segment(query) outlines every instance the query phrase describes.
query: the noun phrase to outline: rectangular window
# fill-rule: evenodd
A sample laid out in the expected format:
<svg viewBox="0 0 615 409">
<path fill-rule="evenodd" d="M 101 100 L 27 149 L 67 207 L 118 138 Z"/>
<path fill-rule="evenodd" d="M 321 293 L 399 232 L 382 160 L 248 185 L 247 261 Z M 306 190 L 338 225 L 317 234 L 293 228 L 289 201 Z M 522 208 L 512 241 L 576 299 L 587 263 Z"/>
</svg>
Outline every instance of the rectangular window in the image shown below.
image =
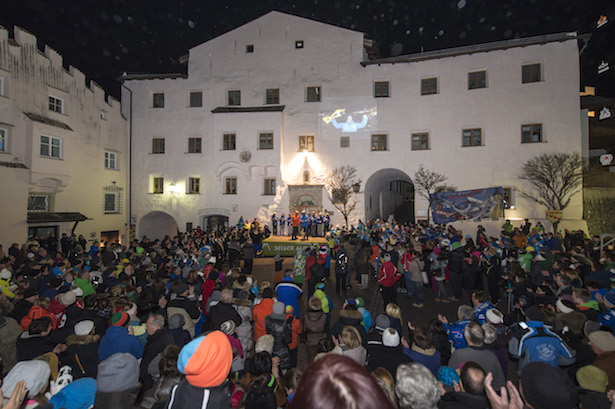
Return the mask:
<svg viewBox="0 0 615 409">
<path fill-rule="evenodd" d="M 531 143 L 542 142 L 542 124 L 531 124 L 527 125 L 521 125 L 521 143 Z"/>
<path fill-rule="evenodd" d="M 152 143 L 152 153 L 155 154 L 164 154 L 165 152 L 165 139 L 163 138 L 153 138 Z"/>
<path fill-rule="evenodd" d="M 428 78 L 426 79 L 422 79 L 421 82 L 421 95 L 427 95 L 436 94 L 438 93 L 437 84 L 437 78 Z"/>
<path fill-rule="evenodd" d="M 165 97 L 164 93 L 154 93 L 153 96 L 153 108 L 164 108 L 165 102 L 164 97 Z"/>
<path fill-rule="evenodd" d="M 310 86 L 312 87 L 307 87 L 306 92 L 307 92 L 306 97 L 306 101 L 309 102 L 320 102 L 321 100 L 321 87 L 319 86 Z"/>
<path fill-rule="evenodd" d="M 302 40 L 299 40 L 295 41 L 295 47 L 296 49 L 300 49 L 304 48 L 304 41 Z"/>
<path fill-rule="evenodd" d="M 486 71 L 478 71 L 476 72 L 472 72 L 468 73 L 468 89 L 473 89 L 486 88 Z"/>
<path fill-rule="evenodd" d="M 193 177 L 189 178 L 188 189 L 188 194 L 199 194 L 200 192 L 200 178 L 196 178 Z"/>
<path fill-rule="evenodd" d="M 58 112 L 59 113 L 64 113 L 64 107 L 63 100 L 60 98 L 50 95 L 49 94 L 48 101 L 49 99 L 49 104 L 48 106 L 50 111 Z"/>
<path fill-rule="evenodd" d="M 389 82 L 387 81 L 378 81 L 374 82 L 374 97 L 377 98 L 382 98 L 389 97 Z"/>
<path fill-rule="evenodd" d="M 105 169 L 118 170 L 117 154 L 113 152 L 109 152 L 107 150 L 104 154 L 104 161 Z"/>
<path fill-rule="evenodd" d="M 5 129 L 0 128 L 0 152 L 6 152 L 8 151 L 7 144 L 7 130 Z"/>
<path fill-rule="evenodd" d="M 57 159 L 61 159 L 61 139 L 49 136 L 41 135 L 40 142 L 40 155 L 44 157 L 54 158 Z"/>
<path fill-rule="evenodd" d="M 340 139 L 340 147 L 343 148 L 349 148 L 350 146 L 350 140 L 348 136 L 341 136 Z"/>
<path fill-rule="evenodd" d="M 246 53 L 253 53 L 254 51 L 254 45 L 250 44 L 251 45 L 246 45 Z"/>
<path fill-rule="evenodd" d="M 482 131 L 479 127 L 475 129 L 467 129 L 463 130 L 463 137 L 462 146 L 466 147 L 473 146 L 482 146 Z"/>
<path fill-rule="evenodd" d="M 120 210 L 119 201 L 120 195 L 116 193 L 104 193 L 104 214 L 119 214 Z"/>
<path fill-rule="evenodd" d="M 266 92 L 266 104 L 279 104 L 280 102 L 279 89 L 267 89 Z"/>
<path fill-rule="evenodd" d="M 540 62 L 535 64 L 522 65 L 522 83 L 526 83 L 541 82 L 541 66 Z"/>
<path fill-rule="evenodd" d="M 228 92 L 228 106 L 237 106 L 241 105 L 241 91 L 239 90 L 231 90 L 229 91 Z"/>
<path fill-rule="evenodd" d="M 202 107 L 203 105 L 203 96 L 202 92 L 198 91 L 193 91 L 195 92 L 190 92 L 190 107 Z"/>
<path fill-rule="evenodd" d="M 276 179 L 265 179 L 264 182 L 264 195 L 275 195 L 276 193 Z"/>
<path fill-rule="evenodd" d="M 228 133 L 230 134 L 224 134 L 223 137 L 223 150 L 236 150 L 236 134 L 232 134 Z"/>
<path fill-rule="evenodd" d="M 314 136 L 312 135 L 301 135 L 303 136 L 299 136 L 299 151 L 301 152 L 306 151 L 310 152 L 314 152 Z"/>
<path fill-rule="evenodd" d="M 201 148 L 202 142 L 202 138 L 198 137 L 193 137 L 195 138 L 189 138 L 189 142 L 188 151 L 190 153 L 200 153 L 202 152 Z"/>
<path fill-rule="evenodd" d="M 225 194 L 237 194 L 237 178 L 233 177 L 228 177 L 230 178 L 225 178 Z"/>
<path fill-rule="evenodd" d="M 507 209 L 513 209 L 515 208 L 513 200 L 512 192 L 512 188 L 508 187 L 504 187 L 506 188 L 503 188 L 503 197 L 502 199 L 504 208 Z"/>
<path fill-rule="evenodd" d="M 4 78 L 2 77 L 0 77 L 0 96 L 4 96 L 5 95 L 4 84 Z"/>
<path fill-rule="evenodd" d="M 28 212 L 50 212 L 50 195 L 42 194 L 30 194 L 28 197 Z"/>
<path fill-rule="evenodd" d="M 416 134 L 412 134 L 412 150 L 428 150 L 429 148 L 429 134 L 427 133 L 414 133 Z"/>
<path fill-rule="evenodd" d="M 374 151 L 386 151 L 387 149 L 387 135 L 385 134 L 373 134 L 371 137 L 371 150 Z"/>
<path fill-rule="evenodd" d="M 156 194 L 160 194 L 164 193 L 164 178 L 162 177 L 154 177 L 153 180 L 153 193 Z"/>
<path fill-rule="evenodd" d="M 260 133 L 259 136 L 259 149 L 264 150 L 268 150 L 273 149 L 273 133 Z"/>
</svg>

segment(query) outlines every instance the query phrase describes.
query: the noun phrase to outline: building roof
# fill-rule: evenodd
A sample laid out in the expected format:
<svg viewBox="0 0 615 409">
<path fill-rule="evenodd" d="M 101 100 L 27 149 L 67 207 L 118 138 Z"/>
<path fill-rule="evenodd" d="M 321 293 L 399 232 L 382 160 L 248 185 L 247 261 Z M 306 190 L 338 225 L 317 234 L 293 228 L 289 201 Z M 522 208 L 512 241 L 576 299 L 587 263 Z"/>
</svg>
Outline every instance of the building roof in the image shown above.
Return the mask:
<svg viewBox="0 0 615 409">
<path fill-rule="evenodd" d="M 76 212 L 29 212 L 27 219 L 27 223 L 39 223 L 60 222 L 83 221 L 89 218 L 80 213 Z"/>
<path fill-rule="evenodd" d="M 0 161 L 0 166 L 3 167 L 11 168 L 24 169 L 28 169 L 28 168 L 25 164 L 17 162 L 8 162 Z"/>
<path fill-rule="evenodd" d="M 138 80 L 161 79 L 170 79 L 185 78 L 189 77 L 185 74 L 179 73 L 161 73 L 157 74 L 153 73 L 132 73 L 134 74 L 123 73 L 119 78 L 118 76 L 118 81 L 122 82 L 128 80 Z"/>
<path fill-rule="evenodd" d="M 581 109 L 596 109 L 604 107 L 611 107 L 615 106 L 615 99 L 600 96 L 590 95 L 582 95 L 581 98 Z"/>
<path fill-rule="evenodd" d="M 380 65 L 383 64 L 408 63 L 454 56 L 499 50 L 517 47 L 523 47 L 531 45 L 539 45 L 548 43 L 565 41 L 580 38 L 585 36 L 578 36 L 575 31 L 570 33 L 561 33 L 551 34 L 522 38 L 499 41 L 465 46 L 410 54 L 400 56 L 377 59 L 362 62 L 361 65 L 365 66 L 376 64 Z"/>
<path fill-rule="evenodd" d="M 60 121 L 55 120 L 40 114 L 29 112 L 24 112 L 25 115 L 30 119 L 35 122 L 37 122 L 68 130 L 72 131 L 72 128 L 68 125 Z"/>
<path fill-rule="evenodd" d="M 269 105 L 265 106 L 241 107 L 217 107 L 210 112 L 214 113 L 245 113 L 268 112 L 281 112 L 285 109 L 285 105 Z"/>
</svg>

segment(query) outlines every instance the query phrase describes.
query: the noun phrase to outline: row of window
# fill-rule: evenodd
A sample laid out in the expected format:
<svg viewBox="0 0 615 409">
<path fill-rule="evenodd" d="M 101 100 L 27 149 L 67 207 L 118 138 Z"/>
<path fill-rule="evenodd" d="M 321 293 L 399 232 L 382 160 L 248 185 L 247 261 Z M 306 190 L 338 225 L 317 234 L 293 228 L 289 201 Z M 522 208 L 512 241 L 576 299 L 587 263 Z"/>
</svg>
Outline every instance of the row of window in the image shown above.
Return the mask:
<svg viewBox="0 0 615 409">
<path fill-rule="evenodd" d="M 542 80 L 541 63 L 522 65 L 522 83 L 528 83 L 539 82 Z M 468 90 L 476 89 L 487 88 L 487 70 L 483 70 L 468 73 Z M 437 76 L 430 78 L 425 78 L 421 80 L 421 95 L 430 95 L 439 93 L 438 80 Z M 387 98 L 391 96 L 391 89 L 389 81 L 375 81 L 374 84 L 373 94 L 375 98 Z M 321 102 L 321 86 L 306 86 L 305 102 Z M 265 96 L 265 104 L 280 104 L 280 90 L 277 88 L 266 89 Z M 229 90 L 227 93 L 227 106 L 241 106 L 241 90 Z M 201 91 L 194 91 L 190 93 L 189 101 L 190 107 L 203 107 L 203 95 Z M 164 108 L 165 104 L 164 99 L 164 92 L 153 93 L 153 101 L 152 106 L 155 108 Z M 50 97 L 50 110 L 51 109 L 51 95 Z"/>
<path fill-rule="evenodd" d="M 28 195 L 27 211 L 32 213 L 41 212 L 48 212 L 52 211 L 52 195 L 48 193 L 32 193 Z M 103 194 L 103 210 L 104 214 L 121 214 L 121 200 L 122 198 L 121 191 L 111 192 L 104 191 Z"/>
<path fill-rule="evenodd" d="M 186 187 L 186 194 L 201 194 L 201 182 L 199 177 L 189 177 Z M 228 177 L 224 179 L 224 194 L 233 195 L 237 194 L 237 177 Z M 276 195 L 276 178 L 264 178 L 263 195 Z M 152 192 L 154 194 L 164 194 L 164 177 L 153 177 Z"/>
<path fill-rule="evenodd" d="M 62 139 L 56 137 L 41 135 L 40 138 L 40 156 L 43 157 L 57 159 L 62 159 Z M 119 170 L 119 154 L 115 152 L 105 151 L 104 154 L 104 165 L 105 169 L 115 170 Z M 6 131 L 0 128 L 0 152 L 5 151 L 6 143 Z"/>
<path fill-rule="evenodd" d="M 535 143 L 543 141 L 543 137 L 542 124 L 530 124 L 521 126 L 521 143 Z M 473 128 L 462 130 L 462 147 L 483 146 L 483 133 L 481 128 Z M 411 150 L 426 150 L 430 149 L 429 132 L 411 133 Z M 388 150 L 388 134 L 371 134 L 371 151 L 384 151 Z M 314 135 L 299 135 L 298 151 L 315 152 Z M 259 150 L 269 150 L 273 149 L 273 133 L 259 133 Z M 222 143 L 222 150 L 236 150 L 236 134 L 232 133 L 224 133 Z M 188 153 L 202 153 L 202 137 L 188 138 Z M 165 154 L 165 138 L 152 138 L 152 154 Z M 340 140 L 340 147 L 345 148 L 350 147 L 350 138 L 347 136 L 342 136 Z M 105 154 L 105 168 L 115 169 L 107 166 L 107 151 Z"/>
</svg>

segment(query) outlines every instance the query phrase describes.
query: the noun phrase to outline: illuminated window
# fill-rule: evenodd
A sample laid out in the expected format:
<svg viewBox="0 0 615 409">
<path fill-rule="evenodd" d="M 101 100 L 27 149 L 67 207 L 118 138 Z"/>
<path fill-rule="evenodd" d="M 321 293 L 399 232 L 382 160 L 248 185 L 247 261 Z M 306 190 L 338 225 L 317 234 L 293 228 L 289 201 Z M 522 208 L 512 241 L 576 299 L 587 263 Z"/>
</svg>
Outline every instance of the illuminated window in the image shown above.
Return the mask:
<svg viewBox="0 0 615 409">
<path fill-rule="evenodd" d="M 522 143 L 531 143 L 542 142 L 542 124 L 530 124 L 528 125 L 521 125 L 521 131 Z"/>
<path fill-rule="evenodd" d="M 477 146 L 482 146 L 482 131 L 479 127 L 475 129 L 467 129 L 463 130 L 463 135 L 462 146 L 466 147 Z"/>
<path fill-rule="evenodd" d="M 6 129 L 0 128 L 0 152 L 6 152 L 8 151 L 7 147 L 7 143 L 8 133 Z"/>
<path fill-rule="evenodd" d="M 120 199 L 121 195 L 117 192 L 104 192 L 104 214 L 120 214 Z"/>
<path fill-rule="evenodd" d="M 164 108 L 165 104 L 165 97 L 164 93 L 154 93 L 153 96 L 153 108 Z"/>
<path fill-rule="evenodd" d="M 276 193 L 276 179 L 265 179 L 264 182 L 264 195 L 275 195 Z"/>
<path fill-rule="evenodd" d="M 387 149 L 387 135 L 385 134 L 373 134 L 371 137 L 371 150 L 374 151 L 386 151 Z"/>
<path fill-rule="evenodd" d="M 426 79 L 422 79 L 421 82 L 421 95 L 427 95 L 436 94 L 438 93 L 437 84 L 437 78 L 428 78 Z"/>
<path fill-rule="evenodd" d="M 164 193 L 164 178 L 162 177 L 154 177 L 153 180 L 153 191 L 152 193 L 156 194 L 160 194 Z"/>
<path fill-rule="evenodd" d="M 259 136 L 259 149 L 264 150 L 269 150 L 273 149 L 273 134 L 271 133 L 260 133 Z"/>
<path fill-rule="evenodd" d="M 195 138 L 189 138 L 189 142 L 188 151 L 190 153 L 201 153 L 202 151 L 202 147 L 201 149 L 202 143 L 202 138 L 198 137 L 193 137 Z"/>
<path fill-rule="evenodd" d="M 254 51 L 254 45 L 250 44 L 251 45 L 246 45 L 246 53 L 253 53 Z"/>
<path fill-rule="evenodd" d="M 389 97 L 389 82 L 387 81 L 378 81 L 374 82 L 374 97 L 377 98 L 382 98 Z"/>
<path fill-rule="evenodd" d="M 541 75 L 541 66 L 540 62 L 535 64 L 522 65 L 522 83 L 528 83 L 539 82 L 542 80 Z"/>
<path fill-rule="evenodd" d="M 320 102 L 321 100 L 321 87 L 319 86 L 312 86 L 307 88 L 306 92 L 307 90 L 306 101 L 309 102 Z"/>
<path fill-rule="evenodd" d="M 486 88 L 486 71 L 478 71 L 476 72 L 472 72 L 468 73 L 468 89 L 473 89 Z"/>
<path fill-rule="evenodd" d="M 193 91 L 195 92 L 190 92 L 190 107 L 202 107 L 203 105 L 203 95 L 201 91 Z"/>
<path fill-rule="evenodd" d="M 224 134 L 223 137 L 223 150 L 236 150 L 236 134 L 232 134 L 230 133 L 228 134 Z"/>
<path fill-rule="evenodd" d="M 232 90 L 228 91 L 228 105 L 231 106 L 237 106 L 241 105 L 241 91 L 239 90 Z"/>
<path fill-rule="evenodd" d="M 304 48 L 304 41 L 302 40 L 299 40 L 295 41 L 295 47 L 296 49 L 300 49 Z"/>
<path fill-rule="evenodd" d="M 233 177 L 228 177 L 230 178 L 225 178 L 225 194 L 237 194 L 237 178 Z"/>
<path fill-rule="evenodd" d="M 40 140 L 40 156 L 45 157 L 57 159 L 61 159 L 62 151 L 62 140 L 59 138 L 48 136 L 41 135 Z"/>
<path fill-rule="evenodd" d="M 314 152 L 314 136 L 312 135 L 301 135 L 303 136 L 299 136 L 299 151 L 301 152 L 303 151 Z"/>
<path fill-rule="evenodd" d="M 199 194 L 200 192 L 200 178 L 192 177 L 190 177 L 188 183 L 188 194 Z"/>
<path fill-rule="evenodd" d="M 50 95 L 49 94 L 48 100 L 49 102 L 48 107 L 50 111 L 53 111 L 59 113 L 64 113 L 64 102 L 61 98 Z"/>
<path fill-rule="evenodd" d="M 155 154 L 164 154 L 165 152 L 165 139 L 163 138 L 153 138 L 152 141 L 152 153 Z"/>
<path fill-rule="evenodd" d="M 412 150 L 428 150 L 429 148 L 429 134 L 427 133 L 414 133 L 416 134 L 412 134 Z"/>
<path fill-rule="evenodd" d="M 280 100 L 279 89 L 267 89 L 266 92 L 266 104 L 279 104 Z"/>
</svg>

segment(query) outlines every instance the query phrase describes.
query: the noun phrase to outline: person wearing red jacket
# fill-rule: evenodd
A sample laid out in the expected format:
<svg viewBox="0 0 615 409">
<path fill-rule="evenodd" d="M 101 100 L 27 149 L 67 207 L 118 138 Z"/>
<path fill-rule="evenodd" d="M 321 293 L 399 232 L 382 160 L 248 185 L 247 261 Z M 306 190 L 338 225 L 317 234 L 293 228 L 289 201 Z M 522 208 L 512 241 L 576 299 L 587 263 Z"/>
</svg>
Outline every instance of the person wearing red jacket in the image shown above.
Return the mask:
<svg viewBox="0 0 615 409">
<path fill-rule="evenodd" d="M 218 279 L 218 274 L 215 270 L 211 270 L 207 278 L 202 286 L 202 308 L 203 314 L 207 315 L 207 310 L 206 308 L 208 300 L 212 293 L 216 284 L 216 280 Z"/>
<path fill-rule="evenodd" d="M 299 227 L 300 223 L 298 211 L 296 209 L 292 216 L 292 235 L 291 240 L 297 240 L 299 231 Z"/>
<path fill-rule="evenodd" d="M 402 276 L 396 267 L 391 261 L 391 257 L 389 253 L 383 253 L 383 260 L 378 279 L 378 283 L 381 287 L 381 291 L 383 299 L 384 305 L 391 303 L 397 304 L 396 299 L 396 284 Z"/>
</svg>

